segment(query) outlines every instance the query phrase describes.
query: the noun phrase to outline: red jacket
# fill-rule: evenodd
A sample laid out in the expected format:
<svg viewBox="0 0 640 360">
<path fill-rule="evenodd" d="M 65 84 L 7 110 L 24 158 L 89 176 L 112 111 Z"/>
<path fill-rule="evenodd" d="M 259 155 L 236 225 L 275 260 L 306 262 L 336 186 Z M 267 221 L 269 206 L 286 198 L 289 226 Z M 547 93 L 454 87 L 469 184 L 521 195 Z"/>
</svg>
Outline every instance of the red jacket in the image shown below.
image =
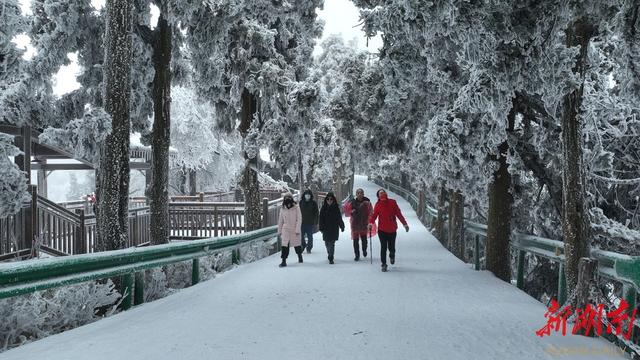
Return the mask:
<svg viewBox="0 0 640 360">
<path fill-rule="evenodd" d="M 383 232 L 390 233 L 396 232 L 397 226 L 396 217 L 400 220 L 402 224 L 406 226 L 407 223 L 398 206 L 396 201 L 392 199 L 388 199 L 386 200 L 379 200 L 375 205 L 374 210 L 369 219 L 369 223 L 373 224 L 377 218 L 378 220 L 378 229 Z"/>
</svg>

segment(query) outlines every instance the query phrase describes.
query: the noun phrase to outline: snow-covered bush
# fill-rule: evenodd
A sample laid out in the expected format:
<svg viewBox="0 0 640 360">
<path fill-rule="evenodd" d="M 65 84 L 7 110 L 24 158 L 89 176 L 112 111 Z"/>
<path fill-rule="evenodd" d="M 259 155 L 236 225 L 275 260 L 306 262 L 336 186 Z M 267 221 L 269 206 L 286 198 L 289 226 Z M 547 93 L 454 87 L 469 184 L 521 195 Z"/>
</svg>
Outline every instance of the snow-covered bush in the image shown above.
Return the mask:
<svg viewBox="0 0 640 360">
<path fill-rule="evenodd" d="M 0 300 L 0 352 L 14 347 L 90 323 L 104 316 L 109 316 L 115 312 L 120 294 L 116 291 L 112 282 L 109 280 L 105 283 L 93 282 L 83 283 L 50 290 L 41 291 L 26 295 Z M 97 314 L 97 309 L 101 309 L 102 316 Z"/>
</svg>

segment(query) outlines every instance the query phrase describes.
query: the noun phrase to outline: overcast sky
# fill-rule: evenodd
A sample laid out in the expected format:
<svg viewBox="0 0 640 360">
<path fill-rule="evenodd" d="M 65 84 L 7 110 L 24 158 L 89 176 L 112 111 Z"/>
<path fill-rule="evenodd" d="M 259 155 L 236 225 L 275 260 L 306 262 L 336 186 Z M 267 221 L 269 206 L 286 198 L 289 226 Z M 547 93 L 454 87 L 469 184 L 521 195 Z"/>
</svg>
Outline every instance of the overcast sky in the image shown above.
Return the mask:
<svg viewBox="0 0 640 360">
<path fill-rule="evenodd" d="M 380 36 L 370 39 L 367 47 L 367 41 L 359 25 L 359 12 L 357 7 L 349 0 L 325 0 L 324 9 L 317 12 L 319 17 L 325 21 L 325 25 L 322 40 L 332 34 L 340 34 L 347 41 L 355 39 L 359 48 L 364 49 L 370 52 L 376 52 L 381 45 Z M 72 62 L 69 66 L 64 66 L 54 77 L 54 90 L 55 94 L 60 95 L 74 90 L 80 86 L 74 79 L 81 70 L 76 62 L 77 58 L 74 54 L 68 54 Z M 25 36 L 19 36 L 16 42 L 22 47 L 25 47 L 29 39 Z M 23 11 L 30 12 L 29 9 L 30 0 L 20 0 L 23 7 Z M 105 0 L 91 0 L 95 7 L 99 7 L 103 5 Z M 31 56 L 33 50 L 28 50 L 27 57 Z M 316 53 L 320 50 L 316 45 Z"/>
</svg>

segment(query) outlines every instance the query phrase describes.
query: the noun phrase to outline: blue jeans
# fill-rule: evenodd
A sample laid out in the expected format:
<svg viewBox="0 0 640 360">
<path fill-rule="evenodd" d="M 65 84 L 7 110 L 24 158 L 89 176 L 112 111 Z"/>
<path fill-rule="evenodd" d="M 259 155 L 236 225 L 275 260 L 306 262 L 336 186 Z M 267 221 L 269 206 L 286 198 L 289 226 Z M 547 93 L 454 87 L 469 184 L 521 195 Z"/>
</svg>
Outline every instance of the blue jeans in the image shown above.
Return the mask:
<svg viewBox="0 0 640 360">
<path fill-rule="evenodd" d="M 303 249 L 307 248 L 307 251 L 310 251 L 313 247 L 313 234 L 314 224 L 302 224 L 301 227 L 301 244 Z M 309 241 L 305 242 L 305 235 L 307 236 L 308 240 Z"/>
</svg>

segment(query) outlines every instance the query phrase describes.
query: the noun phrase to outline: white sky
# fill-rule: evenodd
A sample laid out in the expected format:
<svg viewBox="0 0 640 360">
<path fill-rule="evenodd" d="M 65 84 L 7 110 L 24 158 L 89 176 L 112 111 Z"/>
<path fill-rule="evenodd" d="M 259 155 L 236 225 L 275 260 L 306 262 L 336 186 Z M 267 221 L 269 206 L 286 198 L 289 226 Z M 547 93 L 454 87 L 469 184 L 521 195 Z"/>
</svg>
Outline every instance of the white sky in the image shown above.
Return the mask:
<svg viewBox="0 0 640 360">
<path fill-rule="evenodd" d="M 381 45 L 381 41 L 380 36 L 370 39 L 367 47 L 367 41 L 359 25 L 359 9 L 349 0 L 325 0 L 324 9 L 318 11 L 319 17 L 325 21 L 324 31 L 322 37 L 318 42 L 318 44 L 324 39 L 333 34 L 340 34 L 346 41 L 355 40 L 359 48 L 368 50 L 370 52 L 376 52 Z M 81 72 L 81 68 L 77 64 L 77 54 L 68 54 L 72 64 L 67 66 L 63 66 L 60 70 L 54 77 L 54 93 L 57 95 L 62 95 L 76 89 L 80 86 L 75 77 Z M 29 38 L 25 35 L 20 35 L 14 39 L 18 46 L 26 49 L 25 58 L 31 58 L 34 53 L 34 48 L 29 45 Z M 20 0 L 24 13 L 30 13 L 30 6 L 31 0 Z M 97 8 L 104 6 L 105 0 L 91 0 L 92 4 Z M 152 23 L 157 22 L 157 7 L 152 8 Z M 321 49 L 317 45 L 314 53 L 318 53 Z"/>
</svg>

